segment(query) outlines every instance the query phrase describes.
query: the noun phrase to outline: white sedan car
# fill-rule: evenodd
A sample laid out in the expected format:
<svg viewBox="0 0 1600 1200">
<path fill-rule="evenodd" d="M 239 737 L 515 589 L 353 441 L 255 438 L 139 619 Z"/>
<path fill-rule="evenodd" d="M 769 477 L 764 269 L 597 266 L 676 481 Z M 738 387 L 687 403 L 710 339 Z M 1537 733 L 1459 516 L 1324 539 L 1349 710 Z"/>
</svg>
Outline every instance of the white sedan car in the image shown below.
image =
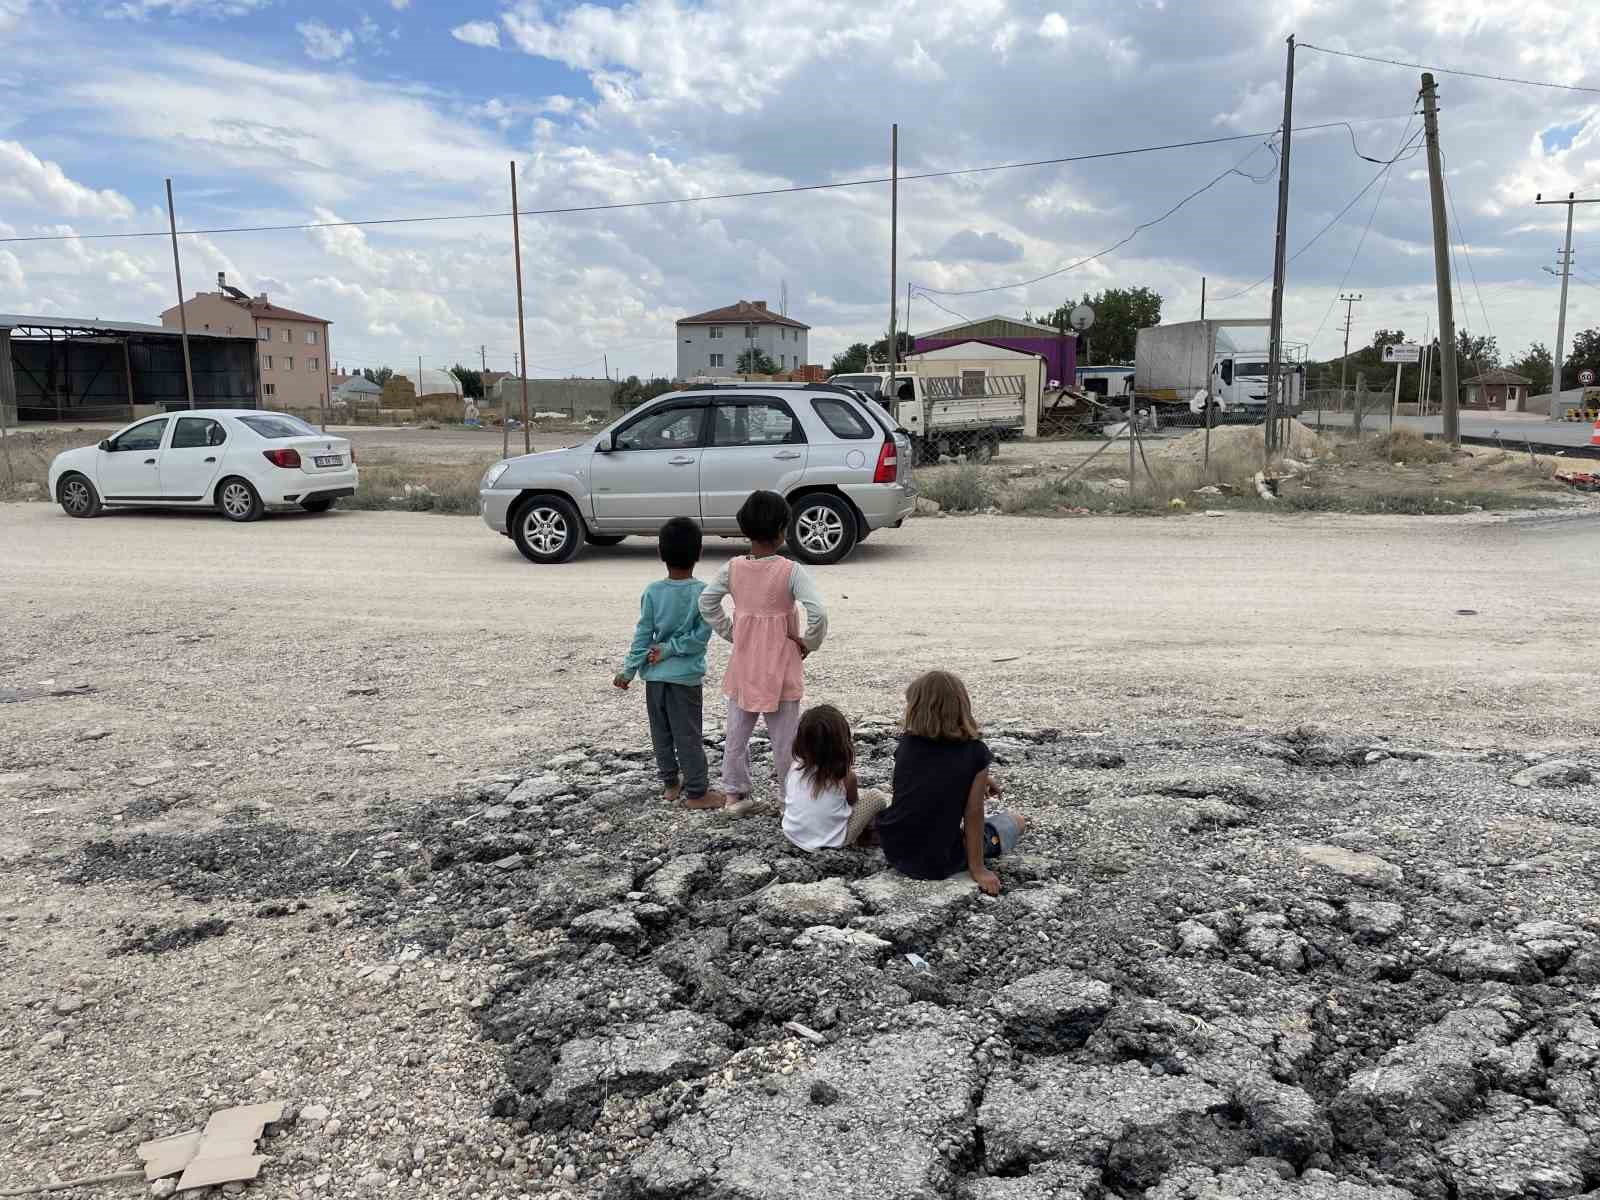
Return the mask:
<svg viewBox="0 0 1600 1200">
<path fill-rule="evenodd" d="M 48 476 L 51 493 L 70 517 L 92 517 L 109 506 L 214 507 L 232 521 L 254 521 L 268 509 L 299 508 L 312 512 L 326 512 L 338 498 L 354 495 L 358 480 L 354 447 L 348 439 L 327 435 L 291 415 L 251 409 L 211 409 L 176 412 L 140 420 L 96 445 L 66 451 L 55 457 Z"/>
</svg>

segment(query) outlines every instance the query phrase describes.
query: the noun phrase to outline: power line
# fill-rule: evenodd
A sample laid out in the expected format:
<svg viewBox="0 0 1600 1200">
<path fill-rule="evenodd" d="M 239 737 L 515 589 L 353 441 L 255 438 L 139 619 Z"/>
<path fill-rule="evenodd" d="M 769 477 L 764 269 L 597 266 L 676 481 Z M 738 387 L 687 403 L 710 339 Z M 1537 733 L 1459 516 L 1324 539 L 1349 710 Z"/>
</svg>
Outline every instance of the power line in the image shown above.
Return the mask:
<svg viewBox="0 0 1600 1200">
<path fill-rule="evenodd" d="M 989 287 L 959 290 L 918 288 L 925 295 L 963 296 L 983 294 L 1026 287 L 1074 270 L 1093 260 L 1111 253 L 1130 242 L 1141 232 L 1169 218 L 1191 201 L 1234 173 L 1258 183 L 1265 182 L 1271 175 L 1259 180 L 1238 168 L 1260 151 L 1258 146 L 1237 163 L 1223 171 L 1179 201 L 1160 216 L 1136 226 L 1130 233 L 1106 249 L 1087 256 L 1065 266 L 1030 279 Z"/>
<path fill-rule="evenodd" d="M 891 182 L 888 176 L 672 198 L 557 207 L 520 211 L 523 218 L 639 209 L 844 189 L 887 184 Z M 1020 162 L 900 175 L 900 182 L 948 178 L 1046 166 L 1060 165 L 1250 140 L 1277 135 L 1277 129 L 1264 132 L 1224 136 Z M 259 233 L 465 221 L 498 220 L 513 216 L 510 211 L 454 214 L 178 230 L 176 236 L 208 236 L 245 233 Z M 109 233 L 33 235 L 0 238 L 0 244 L 169 237 L 169 230 Z M 1297 128 L 1294 132 L 1308 132 L 1349 125 L 1346 121 L 1333 121 Z"/>
<path fill-rule="evenodd" d="M 1348 58 L 1418 70 L 1483 80 L 1534 86 L 1585 93 L 1600 94 L 1600 88 L 1566 84 L 1439 67 L 1401 61 L 1379 56 L 1330 49 L 1302 42 L 1297 44 L 1297 48 Z"/>
<path fill-rule="evenodd" d="M 918 286 L 913 285 L 913 293 L 923 298 L 947 314 L 955 317 L 964 322 L 970 322 L 971 318 L 948 307 L 942 303 L 932 294 Z"/>
<path fill-rule="evenodd" d="M 1459 210 L 1453 199 L 1453 192 L 1450 187 L 1447 172 L 1441 172 L 1452 219 L 1460 239 L 1462 249 L 1480 306 L 1480 312 L 1484 319 L 1484 325 L 1489 335 L 1493 337 L 1493 330 L 1482 295 L 1470 254 L 1470 250 L 1459 215 Z M 1447 166 L 1447 160 L 1441 151 L 1441 162 Z"/>
</svg>

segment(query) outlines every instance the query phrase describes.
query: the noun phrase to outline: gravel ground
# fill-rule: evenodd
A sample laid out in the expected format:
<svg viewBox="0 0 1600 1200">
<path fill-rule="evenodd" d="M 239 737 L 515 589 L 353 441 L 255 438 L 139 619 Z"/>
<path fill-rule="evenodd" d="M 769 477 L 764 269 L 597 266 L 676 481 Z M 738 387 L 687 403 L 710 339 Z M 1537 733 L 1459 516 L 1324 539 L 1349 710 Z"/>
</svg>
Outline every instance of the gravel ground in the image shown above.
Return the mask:
<svg viewBox="0 0 1600 1200">
<path fill-rule="evenodd" d="M 356 512 L 234 526 L 197 514 L 121 514 L 81 523 L 34 505 L 1 507 L 0 805 L 0 1069 L 0 1188 L 119 1169 L 139 1140 L 196 1126 L 213 1108 L 280 1097 L 295 1111 L 267 1140 L 260 1196 L 479 1195 L 995 1197 L 1285 1195 L 1559 1196 L 1600 1188 L 1600 996 L 1595 699 L 1584 599 L 1597 584 L 1593 518 L 1433 519 L 923 520 L 873 538 L 850 563 L 818 572 L 834 620 L 829 645 L 808 664 L 808 690 L 862 718 L 863 773 L 883 776 L 899 691 L 915 670 L 938 663 L 965 674 L 1033 834 L 999 901 L 980 901 L 963 885 L 904 887 L 870 854 L 789 854 L 769 813 L 734 821 L 661 808 L 646 770 L 643 705 L 607 686 L 654 555 L 634 543 L 540 571 L 473 520 Z"/>
</svg>

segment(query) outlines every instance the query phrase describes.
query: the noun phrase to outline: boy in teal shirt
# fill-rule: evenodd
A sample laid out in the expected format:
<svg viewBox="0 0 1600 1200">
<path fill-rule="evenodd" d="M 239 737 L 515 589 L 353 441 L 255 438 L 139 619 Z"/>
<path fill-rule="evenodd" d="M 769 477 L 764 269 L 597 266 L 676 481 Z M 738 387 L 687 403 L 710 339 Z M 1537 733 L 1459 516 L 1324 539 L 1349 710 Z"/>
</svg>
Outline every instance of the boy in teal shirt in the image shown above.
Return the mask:
<svg viewBox="0 0 1600 1200">
<path fill-rule="evenodd" d="M 637 674 L 645 679 L 648 714 L 654 751 L 669 804 L 682 796 L 690 809 L 719 809 L 727 803 L 724 794 L 708 789 L 708 771 L 703 739 L 703 680 L 706 670 L 706 648 L 712 632 L 699 613 L 699 598 L 706 585 L 692 576 L 702 550 L 702 531 L 695 521 L 681 517 L 668 520 L 658 533 L 659 554 L 668 569 L 667 578 L 650 583 L 642 594 L 639 620 L 621 671 L 614 677 L 614 686 L 625 691 Z"/>
</svg>

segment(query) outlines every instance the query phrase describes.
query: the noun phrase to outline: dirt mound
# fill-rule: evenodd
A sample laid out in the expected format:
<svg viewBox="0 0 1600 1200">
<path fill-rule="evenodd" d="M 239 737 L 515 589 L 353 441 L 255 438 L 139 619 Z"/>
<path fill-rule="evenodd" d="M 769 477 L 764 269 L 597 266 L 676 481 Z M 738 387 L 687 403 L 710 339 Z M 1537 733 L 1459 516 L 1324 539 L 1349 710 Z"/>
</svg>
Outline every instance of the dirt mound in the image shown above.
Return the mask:
<svg viewBox="0 0 1600 1200">
<path fill-rule="evenodd" d="M 1210 432 L 1210 452 L 1213 457 L 1251 455 L 1261 456 L 1264 445 L 1264 426 L 1231 426 L 1214 427 Z M 1161 447 L 1150 456 L 1168 463 L 1200 463 L 1205 459 L 1207 435 L 1205 429 L 1199 429 Z M 1287 422 L 1287 453 L 1296 457 L 1314 456 L 1325 451 L 1328 445 L 1313 429 L 1297 421 Z"/>
</svg>

